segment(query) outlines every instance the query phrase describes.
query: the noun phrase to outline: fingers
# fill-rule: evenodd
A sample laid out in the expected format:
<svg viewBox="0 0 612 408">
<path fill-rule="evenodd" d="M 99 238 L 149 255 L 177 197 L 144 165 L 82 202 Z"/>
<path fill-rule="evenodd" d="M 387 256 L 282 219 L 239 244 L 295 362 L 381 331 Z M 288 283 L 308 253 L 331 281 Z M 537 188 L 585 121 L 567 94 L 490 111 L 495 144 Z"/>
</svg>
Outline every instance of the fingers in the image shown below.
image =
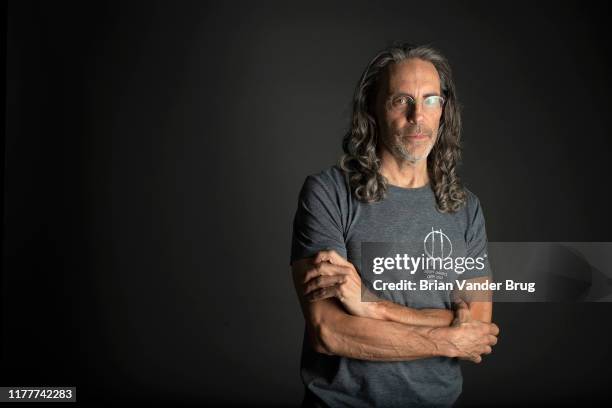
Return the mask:
<svg viewBox="0 0 612 408">
<path fill-rule="evenodd" d="M 482 362 L 482 355 L 487 355 L 492 353 L 492 348 L 489 346 L 483 346 L 479 351 L 479 353 L 473 353 L 468 356 L 467 360 L 471 361 L 477 364 Z"/>
<path fill-rule="evenodd" d="M 468 305 L 463 299 L 459 298 L 453 305 L 454 305 L 454 309 L 455 317 L 461 322 L 466 322 L 470 320 L 471 320 L 471 313 Z"/>
<path fill-rule="evenodd" d="M 467 322 L 471 320 L 471 315 L 469 309 L 459 309 L 455 311 L 455 317 L 461 322 Z"/>
<path fill-rule="evenodd" d="M 487 324 L 487 328 L 488 328 L 487 332 L 484 333 L 485 338 L 485 342 L 488 346 L 487 347 L 493 346 L 497 344 L 498 340 L 497 335 L 492 333 L 499 333 L 499 330 L 495 324 L 491 323 L 492 324 Z"/>
<path fill-rule="evenodd" d="M 344 283 L 346 280 L 346 275 L 339 274 L 337 275 L 321 275 L 308 281 L 305 285 L 304 295 L 307 295 L 312 292 L 323 288 L 340 284 Z"/>
<path fill-rule="evenodd" d="M 312 302 L 332 297 L 338 297 L 341 301 L 343 298 L 340 285 L 335 285 L 326 287 L 313 291 L 305 297 L 307 300 Z"/>
<path fill-rule="evenodd" d="M 482 329 L 479 329 L 480 335 L 472 340 L 474 343 L 471 347 L 469 351 L 466 350 L 466 354 L 461 358 L 463 359 L 471 361 L 475 363 L 481 363 L 485 355 L 489 355 L 493 352 L 493 348 L 497 343 L 497 338 L 495 335 L 483 332 L 482 333 Z M 482 328 L 485 324 L 483 323 Z"/>
<path fill-rule="evenodd" d="M 326 261 L 336 265 L 342 265 L 346 266 L 348 265 L 353 265 L 340 255 L 334 250 L 327 250 L 323 251 L 319 251 L 312 262 L 317 263 L 324 262 Z"/>
<path fill-rule="evenodd" d="M 334 265 L 326 262 L 313 265 L 313 267 L 308 270 L 304 276 L 303 283 L 306 283 L 311 280 L 320 276 L 327 275 L 327 276 L 334 275 L 346 275 L 350 272 L 343 266 Z"/>
<path fill-rule="evenodd" d="M 463 357 L 460 357 L 460 360 L 461 359 L 473 362 L 477 364 L 481 362 L 482 361 L 482 357 L 479 354 L 475 353 L 470 353 Z"/>
<path fill-rule="evenodd" d="M 454 304 L 456 312 L 457 311 L 464 309 L 469 309 L 469 308 L 467 304 L 463 299 L 459 298 L 458 298 L 456 302 Z"/>
<path fill-rule="evenodd" d="M 358 274 L 353 264 L 345 259 L 334 250 L 319 251 L 316 256 L 312 259 L 312 267 L 306 271 L 303 278 L 304 292 L 305 299 L 312 301 L 333 297 L 338 297 L 341 301 L 345 301 L 343 295 L 346 291 L 343 287 L 344 283 L 348 282 L 351 277 Z"/>
<path fill-rule="evenodd" d="M 480 333 L 496 337 L 499 335 L 499 327 L 494 323 L 488 323 L 474 320 L 470 323 L 477 325 L 476 326 L 480 332 Z"/>
<path fill-rule="evenodd" d="M 491 353 L 492 352 L 492 348 L 490 346 L 486 346 L 481 350 L 480 354 L 473 354 L 471 358 L 469 359 L 473 362 L 477 364 L 482 362 L 482 355 L 487 355 Z"/>
<path fill-rule="evenodd" d="M 481 362 L 482 360 L 482 355 L 488 355 L 492 353 L 492 349 L 491 345 L 492 345 L 496 344 L 497 340 L 496 340 L 495 336 L 489 335 L 490 336 L 486 339 L 489 344 L 484 344 L 479 348 L 478 353 L 479 354 L 472 354 L 472 358 L 470 358 L 470 360 L 477 364 Z"/>
<path fill-rule="evenodd" d="M 472 354 L 469 359 L 471 361 L 477 364 L 481 362 L 482 361 L 482 357 L 478 354 Z"/>
</svg>

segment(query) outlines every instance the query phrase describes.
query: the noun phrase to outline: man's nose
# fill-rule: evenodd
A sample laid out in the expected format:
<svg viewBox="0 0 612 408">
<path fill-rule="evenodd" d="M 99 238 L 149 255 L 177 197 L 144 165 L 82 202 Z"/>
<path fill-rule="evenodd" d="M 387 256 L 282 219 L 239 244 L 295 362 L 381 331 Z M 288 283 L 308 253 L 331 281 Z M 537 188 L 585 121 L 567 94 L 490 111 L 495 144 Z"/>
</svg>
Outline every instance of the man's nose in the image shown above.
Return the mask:
<svg viewBox="0 0 612 408">
<path fill-rule="evenodd" d="M 414 123 L 418 123 L 422 122 L 424 118 L 422 104 L 418 102 L 412 106 L 412 109 L 409 109 L 408 112 L 407 118 L 410 122 Z"/>
</svg>

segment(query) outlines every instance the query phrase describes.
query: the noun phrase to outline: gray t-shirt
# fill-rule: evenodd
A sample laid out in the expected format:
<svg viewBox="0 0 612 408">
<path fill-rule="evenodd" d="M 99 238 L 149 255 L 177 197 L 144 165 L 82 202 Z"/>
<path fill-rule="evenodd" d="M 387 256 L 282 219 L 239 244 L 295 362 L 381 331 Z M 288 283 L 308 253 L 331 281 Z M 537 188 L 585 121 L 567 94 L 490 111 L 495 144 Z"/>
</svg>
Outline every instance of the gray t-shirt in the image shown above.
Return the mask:
<svg viewBox="0 0 612 408">
<path fill-rule="evenodd" d="M 334 165 L 318 173 L 307 177 L 299 194 L 298 207 L 294 219 L 290 262 L 313 256 L 320 250 L 333 249 L 360 269 L 362 242 L 417 242 L 434 230 L 443 232 L 453 244 L 453 251 L 472 257 L 486 257 L 487 241 L 483 213 L 477 197 L 467 189 L 467 204 L 453 214 L 437 212 L 434 192 L 429 185 L 419 188 L 405 188 L 389 185 L 386 199 L 375 203 L 364 203 L 357 200 L 351 193 L 346 175 L 339 167 Z M 453 404 L 461 392 L 462 378 L 459 362 L 456 358 L 439 357 L 397 362 L 375 362 L 317 353 L 311 347 L 304 332 L 301 365 L 301 376 L 306 388 L 305 405 L 322 406 L 373 407 L 448 406 Z M 395 292 L 390 300 L 402 305 L 415 308 L 452 308 L 448 293 L 438 291 L 428 296 L 425 291 L 418 294 L 406 292 Z M 490 274 L 490 267 L 487 260 L 485 270 L 466 272 L 461 278 L 466 279 Z"/>
</svg>

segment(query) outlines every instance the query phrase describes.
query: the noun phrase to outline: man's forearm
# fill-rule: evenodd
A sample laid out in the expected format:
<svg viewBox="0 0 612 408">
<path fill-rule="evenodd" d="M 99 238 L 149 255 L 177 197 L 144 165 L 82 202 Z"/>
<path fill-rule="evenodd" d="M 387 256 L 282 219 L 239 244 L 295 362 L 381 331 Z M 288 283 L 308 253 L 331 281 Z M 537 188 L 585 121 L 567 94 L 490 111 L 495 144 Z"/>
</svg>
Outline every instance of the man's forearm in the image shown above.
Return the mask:
<svg viewBox="0 0 612 408">
<path fill-rule="evenodd" d="M 377 361 L 403 361 L 440 356 L 455 357 L 456 350 L 445 340 L 445 330 L 452 330 L 448 328 L 438 328 L 423 326 L 412 326 L 399 323 L 354 316 L 346 314 L 333 321 L 322 323 L 316 328 L 323 351 L 331 354 L 358 359 Z"/>
<path fill-rule="evenodd" d="M 447 327 L 453 322 L 454 314 L 450 309 L 436 309 L 432 308 L 424 309 L 416 309 L 400 305 L 389 301 L 384 300 L 377 302 L 371 302 L 369 309 L 371 312 L 368 317 L 381 320 L 391 321 L 408 325 L 434 327 Z"/>
<path fill-rule="evenodd" d="M 363 317 L 389 321 L 410 325 L 436 327 L 447 327 L 452 324 L 454 317 L 454 311 L 447 309 L 437 309 L 433 308 L 415 309 L 385 300 L 367 302 L 367 313 Z M 483 322 L 491 322 L 492 312 L 492 291 L 473 291 L 468 293 L 459 293 L 459 298 L 464 298 L 470 307 L 472 313 L 472 317 Z M 471 281 L 480 281 L 484 278 L 476 278 Z"/>
<path fill-rule="evenodd" d="M 403 361 L 440 356 L 457 357 L 479 362 L 482 354 L 491 352 L 491 346 L 495 344 L 498 328 L 494 325 L 471 319 L 470 311 L 465 302 L 458 303 L 459 315 L 455 316 L 452 327 L 439 327 L 399 323 L 390 319 L 413 323 L 433 322 L 442 326 L 448 326 L 451 311 L 421 310 L 411 309 L 389 303 L 378 309 L 380 319 L 372 318 L 370 306 L 360 298 L 361 281 L 351 268 L 341 266 L 343 259 L 338 255 L 337 262 L 325 261 L 314 262 L 307 258 L 292 263 L 294 281 L 310 337 L 310 343 L 317 352 L 359 359 L 377 361 Z M 330 278 L 336 280 L 336 285 L 329 286 Z M 335 275 L 342 277 L 339 282 Z M 449 313 L 448 316 L 438 314 Z"/>
</svg>

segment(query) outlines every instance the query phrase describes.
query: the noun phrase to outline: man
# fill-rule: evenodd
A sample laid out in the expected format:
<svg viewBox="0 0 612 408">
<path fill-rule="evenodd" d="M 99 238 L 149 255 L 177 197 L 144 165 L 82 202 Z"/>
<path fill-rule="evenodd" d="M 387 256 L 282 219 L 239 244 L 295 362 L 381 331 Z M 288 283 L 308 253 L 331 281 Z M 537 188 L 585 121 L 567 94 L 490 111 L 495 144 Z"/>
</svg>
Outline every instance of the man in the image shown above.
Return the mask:
<svg viewBox="0 0 612 408">
<path fill-rule="evenodd" d="M 389 300 L 380 295 L 372 302 L 362 298 L 361 249 L 370 242 L 413 242 L 436 230 L 465 255 L 486 260 L 486 235 L 483 214 L 477 197 L 461 185 L 455 169 L 460 157 L 460 114 L 449 64 L 440 53 L 428 47 L 399 44 L 380 52 L 368 65 L 355 91 L 351 126 L 343 141 L 344 154 L 339 164 L 307 178 L 301 190 L 293 227 L 291 262 L 294 280 L 306 324 L 300 372 L 306 389 L 303 406 L 389 407 L 394 406 L 448 406 L 453 404 L 461 392 L 462 380 L 458 359 L 464 359 L 479 363 L 497 341 L 498 327 L 491 322 L 492 306 L 489 298 L 452 298 L 449 292 L 395 292 Z M 463 275 L 470 281 L 481 281 L 490 275 L 489 264 L 485 261 L 486 268 Z"/>
</svg>

